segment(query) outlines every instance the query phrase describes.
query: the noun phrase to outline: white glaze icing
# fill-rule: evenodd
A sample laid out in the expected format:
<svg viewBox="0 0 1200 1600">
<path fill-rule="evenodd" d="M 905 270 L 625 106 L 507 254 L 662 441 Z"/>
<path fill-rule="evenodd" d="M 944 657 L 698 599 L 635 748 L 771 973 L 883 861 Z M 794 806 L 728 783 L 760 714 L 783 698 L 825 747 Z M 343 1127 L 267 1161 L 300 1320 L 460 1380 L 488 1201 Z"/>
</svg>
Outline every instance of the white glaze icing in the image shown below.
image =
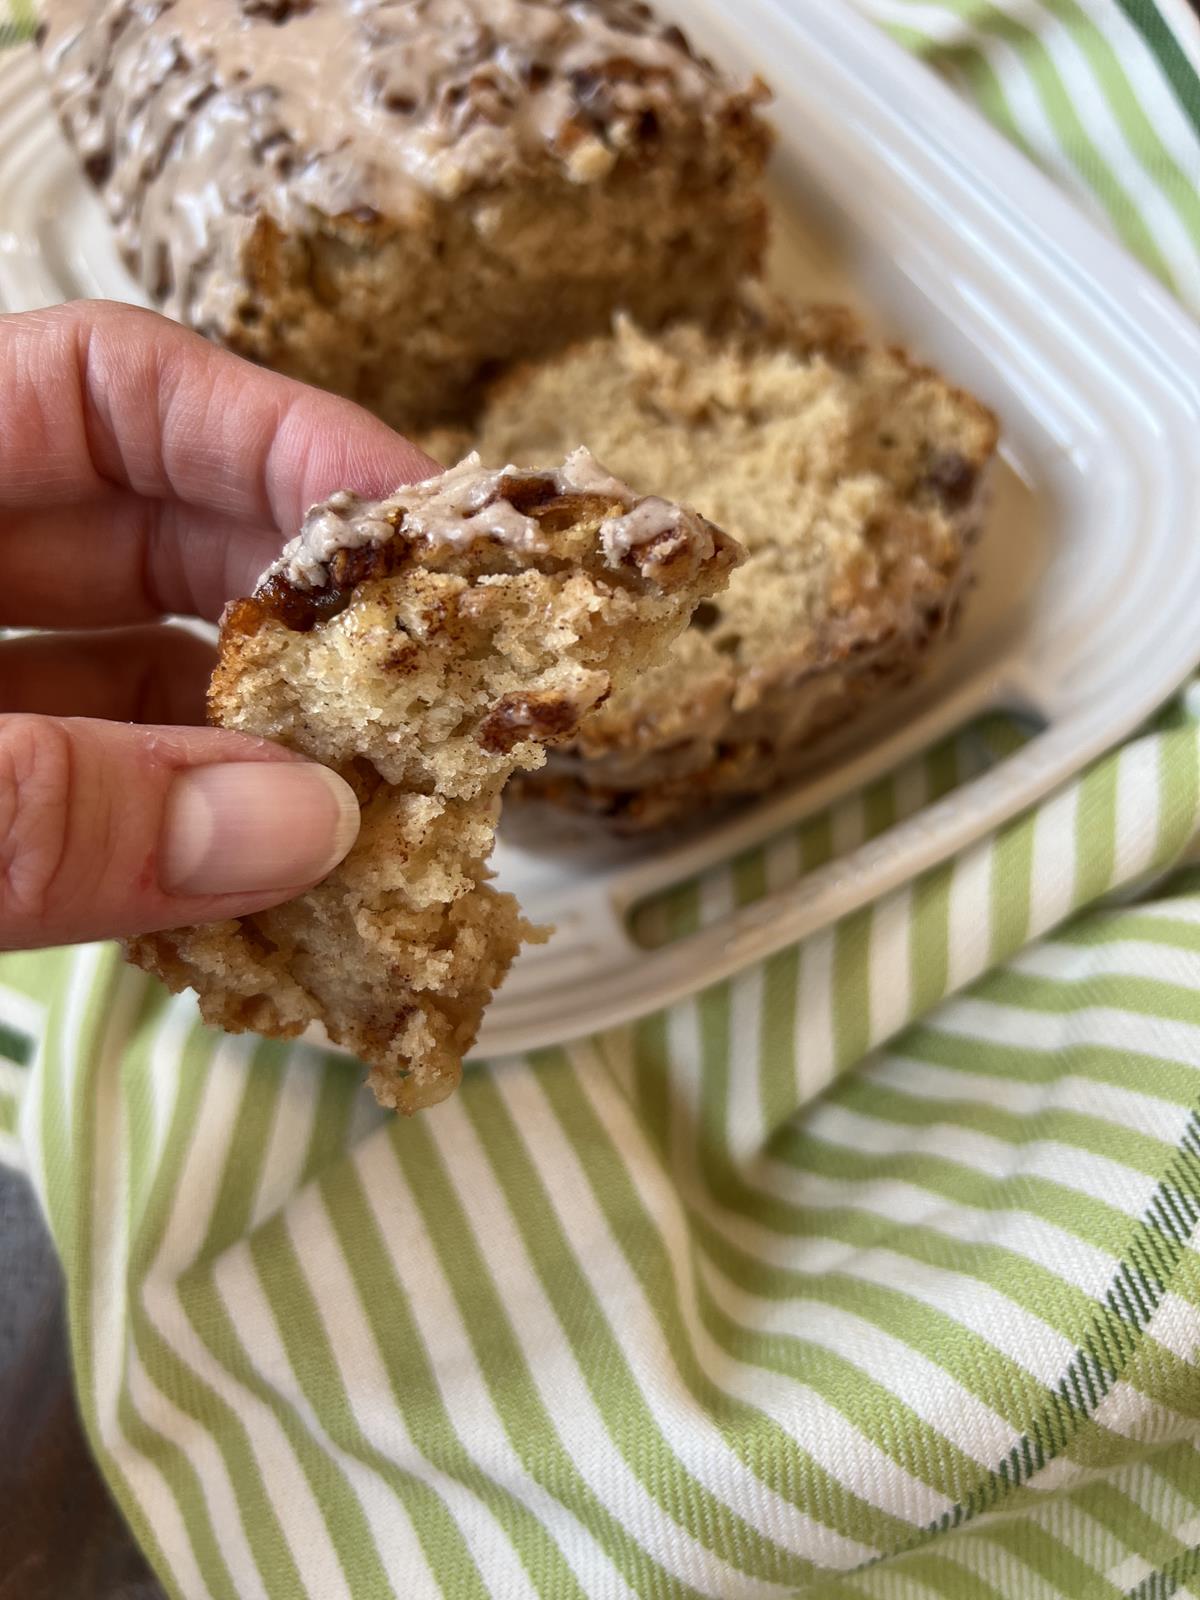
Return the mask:
<svg viewBox="0 0 1200 1600">
<path fill-rule="evenodd" d="M 600 538 L 607 558 L 611 564 L 617 565 L 638 548 L 671 533 L 677 533 L 696 521 L 695 514 L 686 511 L 678 505 L 655 496 L 650 496 L 642 499 L 620 516 L 605 519 L 600 528 Z"/>
<path fill-rule="evenodd" d="M 519 511 L 505 495 L 505 485 L 541 483 L 555 495 L 588 494 L 607 501 L 619 513 L 602 521 L 598 536 L 608 564 L 616 568 L 635 549 L 667 530 L 687 531 L 712 553 L 712 538 L 701 518 L 657 497 L 644 498 L 605 470 L 582 446 L 568 456 L 560 468 L 541 470 L 508 465 L 497 469 L 484 469 L 476 452 L 441 474 L 399 489 L 383 500 L 369 500 L 344 489 L 308 511 L 300 531 L 263 575 L 263 580 L 280 574 L 299 589 L 321 589 L 328 581 L 328 562 L 337 551 L 389 540 L 397 531 L 430 544 L 463 549 L 484 540 L 495 541 L 527 554 L 537 554 L 550 548 L 535 518 Z"/>
<path fill-rule="evenodd" d="M 709 65 L 692 54 L 678 29 L 667 28 L 636 0 L 48 0 L 44 57 L 60 117 L 101 188 L 125 256 L 163 309 L 204 330 L 218 330 L 237 316 L 247 245 L 263 217 L 300 234 L 312 225 L 312 212 L 370 223 L 379 217 L 417 225 L 435 200 L 491 188 L 517 173 L 555 170 L 582 184 L 602 180 L 620 154 L 650 130 L 683 116 L 719 117 L 738 96 Z"/>
</svg>

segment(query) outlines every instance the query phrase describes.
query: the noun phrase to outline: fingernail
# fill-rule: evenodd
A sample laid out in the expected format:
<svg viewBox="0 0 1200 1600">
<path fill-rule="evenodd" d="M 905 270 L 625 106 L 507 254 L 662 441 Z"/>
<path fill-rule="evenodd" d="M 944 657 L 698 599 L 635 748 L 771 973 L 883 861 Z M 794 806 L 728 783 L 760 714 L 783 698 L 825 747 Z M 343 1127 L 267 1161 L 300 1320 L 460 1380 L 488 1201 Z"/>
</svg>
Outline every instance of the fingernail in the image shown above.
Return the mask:
<svg viewBox="0 0 1200 1600">
<path fill-rule="evenodd" d="M 207 765 L 186 770 L 175 779 L 168 797 L 160 855 L 159 881 L 168 892 L 189 894 L 256 893 L 303 886 L 324 876 L 347 854 L 359 831 L 360 811 L 351 787 L 331 770 L 313 762 L 270 762 Z"/>
</svg>

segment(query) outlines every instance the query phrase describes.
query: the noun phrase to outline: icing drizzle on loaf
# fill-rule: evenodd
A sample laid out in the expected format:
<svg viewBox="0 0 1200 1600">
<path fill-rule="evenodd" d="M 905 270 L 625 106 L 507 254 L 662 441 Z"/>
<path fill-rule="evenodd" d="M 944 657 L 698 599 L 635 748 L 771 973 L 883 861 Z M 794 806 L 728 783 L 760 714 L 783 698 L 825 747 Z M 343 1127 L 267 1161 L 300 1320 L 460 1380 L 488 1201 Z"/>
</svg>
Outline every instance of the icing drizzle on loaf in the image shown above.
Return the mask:
<svg viewBox="0 0 1200 1600">
<path fill-rule="evenodd" d="M 581 446 L 554 469 L 531 469 L 509 465 L 496 469 L 484 469 L 476 452 L 443 473 L 414 484 L 401 486 L 388 498 L 374 501 L 342 489 L 309 510 L 299 532 L 260 578 L 259 588 L 279 580 L 301 591 L 320 591 L 330 583 L 330 564 L 338 553 L 386 543 L 398 537 L 443 549 L 465 551 L 486 542 L 531 555 L 550 553 L 550 542 L 530 508 L 566 496 L 585 496 L 610 503 L 611 512 L 599 525 L 598 536 L 605 563 L 615 570 L 632 557 L 647 576 L 689 544 L 699 559 L 709 560 L 715 547 L 712 526 L 695 513 L 654 496 L 643 497 L 605 469 Z"/>
<path fill-rule="evenodd" d="M 236 269 L 256 217 L 302 232 L 313 211 L 371 226 L 385 218 L 420 225 L 434 199 L 493 189 L 516 175 L 558 171 L 580 185 L 602 181 L 624 152 L 642 150 L 682 119 L 717 121 L 757 103 L 762 86 L 737 91 L 691 49 L 678 27 L 664 25 L 640 0 L 57 0 L 49 9 L 43 52 L 58 113 L 105 198 L 123 250 L 159 305 L 199 327 L 215 314 L 222 280 L 238 277 Z"/>
</svg>

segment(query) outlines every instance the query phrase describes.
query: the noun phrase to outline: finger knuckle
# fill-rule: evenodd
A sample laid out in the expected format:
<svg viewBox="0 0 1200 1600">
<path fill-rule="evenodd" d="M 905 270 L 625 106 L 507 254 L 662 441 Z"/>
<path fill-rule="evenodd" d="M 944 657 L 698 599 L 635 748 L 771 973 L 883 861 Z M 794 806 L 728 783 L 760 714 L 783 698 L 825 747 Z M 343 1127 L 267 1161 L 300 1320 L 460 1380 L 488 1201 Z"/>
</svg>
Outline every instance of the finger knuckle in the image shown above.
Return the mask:
<svg viewBox="0 0 1200 1600">
<path fill-rule="evenodd" d="M 68 839 L 72 781 L 72 748 L 68 732 L 52 719 L 34 716 L 13 715 L 0 718 L 0 919 L 19 918 L 23 923 L 35 925 L 48 912 L 60 876 Z"/>
</svg>

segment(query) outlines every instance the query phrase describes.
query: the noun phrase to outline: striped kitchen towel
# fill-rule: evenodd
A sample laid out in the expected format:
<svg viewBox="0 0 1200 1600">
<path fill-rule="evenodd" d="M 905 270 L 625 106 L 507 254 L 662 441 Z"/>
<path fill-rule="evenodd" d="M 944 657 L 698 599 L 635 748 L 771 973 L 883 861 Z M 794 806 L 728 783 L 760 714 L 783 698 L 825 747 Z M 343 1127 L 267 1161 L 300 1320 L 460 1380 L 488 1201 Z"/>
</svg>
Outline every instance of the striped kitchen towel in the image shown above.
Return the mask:
<svg viewBox="0 0 1200 1600">
<path fill-rule="evenodd" d="M 1200 1596 L 1200 873 L 1187 859 L 1200 830 L 1200 686 L 1035 812 L 841 924 L 657 1016 L 569 1047 L 471 1068 L 454 1100 L 409 1122 L 380 1116 L 344 1064 L 306 1046 L 218 1035 L 105 946 L 0 958 L 0 1145 L 32 1174 L 65 1266 L 74 1370 L 87 1431 L 105 1476 L 172 1596 L 194 1600 L 421 1600 L 425 1597 L 896 1600 Z M 952 80 L 1197 309 L 1200 305 L 1200 29 L 1182 0 L 861 0 L 873 17 Z M 946 742 L 910 768 L 643 912 L 642 937 L 660 944 L 849 847 L 1008 749 L 1021 730 L 996 719 Z"/>
</svg>

